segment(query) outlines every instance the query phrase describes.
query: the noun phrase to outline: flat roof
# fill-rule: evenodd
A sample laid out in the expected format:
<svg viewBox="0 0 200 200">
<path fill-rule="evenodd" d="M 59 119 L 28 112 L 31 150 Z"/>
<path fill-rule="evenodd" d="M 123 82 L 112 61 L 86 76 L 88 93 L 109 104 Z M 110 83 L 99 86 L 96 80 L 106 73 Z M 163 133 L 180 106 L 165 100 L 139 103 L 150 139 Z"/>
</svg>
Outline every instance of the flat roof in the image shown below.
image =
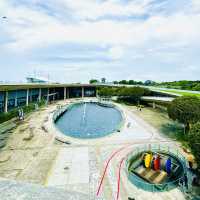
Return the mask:
<svg viewBox="0 0 200 200">
<path fill-rule="evenodd" d="M 57 87 L 55 88 L 64 87 L 97 87 L 100 85 L 88 84 L 64 84 L 48 83 L 23 83 L 19 84 L 0 84 L 0 91 L 18 90 L 22 89 L 26 89 L 43 88 L 52 88 Z"/>
<path fill-rule="evenodd" d="M 174 100 L 176 98 L 170 97 L 164 97 L 150 96 L 144 96 L 143 95 L 142 100 L 148 101 L 163 102 L 170 102 Z"/>
</svg>

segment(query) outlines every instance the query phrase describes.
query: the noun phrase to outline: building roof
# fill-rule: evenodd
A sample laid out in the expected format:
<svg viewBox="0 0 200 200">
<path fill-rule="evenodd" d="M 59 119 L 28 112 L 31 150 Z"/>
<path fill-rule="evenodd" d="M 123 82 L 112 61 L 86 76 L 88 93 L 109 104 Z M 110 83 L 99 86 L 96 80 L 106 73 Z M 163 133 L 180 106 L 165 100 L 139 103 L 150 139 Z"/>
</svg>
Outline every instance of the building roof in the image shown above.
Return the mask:
<svg viewBox="0 0 200 200">
<path fill-rule="evenodd" d="M 26 89 L 43 88 L 52 88 L 57 87 L 55 88 L 64 87 L 98 87 L 98 85 L 88 84 L 61 84 L 57 83 L 59 84 L 53 83 L 25 83 L 21 84 L 0 84 L 0 91 L 6 91 L 13 90 Z"/>
</svg>

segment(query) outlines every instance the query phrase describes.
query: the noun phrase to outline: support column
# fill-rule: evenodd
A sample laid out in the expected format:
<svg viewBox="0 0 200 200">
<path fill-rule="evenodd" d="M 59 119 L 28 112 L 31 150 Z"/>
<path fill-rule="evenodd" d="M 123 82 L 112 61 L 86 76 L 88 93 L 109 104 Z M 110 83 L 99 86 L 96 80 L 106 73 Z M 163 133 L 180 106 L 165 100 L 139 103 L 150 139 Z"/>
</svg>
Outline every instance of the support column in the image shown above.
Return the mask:
<svg viewBox="0 0 200 200">
<path fill-rule="evenodd" d="M 66 87 L 64 87 L 64 100 L 66 100 Z"/>
<path fill-rule="evenodd" d="M 69 88 L 67 88 L 67 99 L 69 99 Z"/>
<path fill-rule="evenodd" d="M 82 87 L 82 98 L 84 98 L 84 87 Z"/>
<path fill-rule="evenodd" d="M 98 97 L 98 89 L 96 87 L 95 90 L 96 97 Z"/>
<path fill-rule="evenodd" d="M 39 92 L 38 101 L 41 102 L 41 92 L 42 94 L 41 88 L 39 88 Z"/>
<path fill-rule="evenodd" d="M 26 106 L 30 105 L 29 104 L 29 89 L 27 89 L 26 100 Z"/>
<path fill-rule="evenodd" d="M 15 107 L 17 107 L 17 92 L 16 90 L 15 101 Z"/>
<path fill-rule="evenodd" d="M 7 113 L 8 111 L 8 91 L 5 92 L 4 103 L 4 112 Z"/>
<path fill-rule="evenodd" d="M 156 107 L 156 103 L 154 101 L 153 103 L 153 109 L 157 108 Z"/>
<path fill-rule="evenodd" d="M 47 105 L 49 102 L 49 87 L 47 90 Z"/>
</svg>

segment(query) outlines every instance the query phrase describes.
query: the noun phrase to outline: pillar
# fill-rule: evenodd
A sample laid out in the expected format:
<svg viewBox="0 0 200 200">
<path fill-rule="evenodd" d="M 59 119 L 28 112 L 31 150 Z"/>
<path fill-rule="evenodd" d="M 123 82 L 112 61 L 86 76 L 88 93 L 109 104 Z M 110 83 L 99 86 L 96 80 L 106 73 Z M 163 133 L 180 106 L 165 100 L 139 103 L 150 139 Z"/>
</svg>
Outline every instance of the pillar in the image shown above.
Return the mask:
<svg viewBox="0 0 200 200">
<path fill-rule="evenodd" d="M 41 88 L 39 88 L 39 92 L 38 101 L 41 102 L 41 92 L 42 94 Z"/>
<path fill-rule="evenodd" d="M 32 102 L 32 90 L 29 89 L 29 102 Z"/>
<path fill-rule="evenodd" d="M 153 103 L 153 109 L 157 108 L 156 107 L 156 103 L 154 101 Z"/>
<path fill-rule="evenodd" d="M 30 105 L 29 104 L 29 89 L 27 89 L 26 100 L 26 106 Z"/>
<path fill-rule="evenodd" d="M 49 87 L 47 90 L 47 105 L 49 102 Z"/>
<path fill-rule="evenodd" d="M 8 91 L 5 92 L 4 103 L 4 112 L 7 113 L 8 111 Z"/>
<path fill-rule="evenodd" d="M 84 87 L 82 87 L 82 98 L 84 98 Z"/>
<path fill-rule="evenodd" d="M 15 99 L 15 107 L 17 107 L 17 92 L 16 90 Z"/>
<path fill-rule="evenodd" d="M 64 87 L 64 100 L 66 100 L 66 87 Z"/>
<path fill-rule="evenodd" d="M 98 97 L 98 90 L 96 86 L 95 91 L 96 97 Z"/>
<path fill-rule="evenodd" d="M 67 97 L 69 100 L 69 88 L 67 88 Z"/>
</svg>

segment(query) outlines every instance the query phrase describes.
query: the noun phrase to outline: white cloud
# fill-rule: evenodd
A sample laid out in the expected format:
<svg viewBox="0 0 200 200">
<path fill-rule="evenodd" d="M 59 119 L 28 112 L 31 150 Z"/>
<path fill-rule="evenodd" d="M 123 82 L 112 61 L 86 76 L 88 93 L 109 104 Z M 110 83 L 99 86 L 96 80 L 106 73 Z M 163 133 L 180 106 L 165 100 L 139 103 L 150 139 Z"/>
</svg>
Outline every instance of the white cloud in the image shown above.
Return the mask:
<svg viewBox="0 0 200 200">
<path fill-rule="evenodd" d="M 198 11 L 196 12 L 200 11 L 200 1 L 198 0 L 192 0 L 192 4 L 194 11 Z"/>
<path fill-rule="evenodd" d="M 59 8 L 66 12 L 71 18 L 65 20 L 66 16 L 60 13 L 64 18 L 55 17 L 54 13 L 49 14 L 41 8 L 37 10 L 32 4 L 36 5 L 39 0 L 30 1 L 30 5 L 22 4 L 14 6 L 6 0 L 0 0 L 0 12 L 8 17 L 6 23 L 0 24 L 3 31 L 7 33 L 6 37 L 9 39 L 1 45 L 1 49 L 6 48 L 8 52 L 12 50 L 18 53 L 21 52 L 22 54 L 27 52 L 31 54 L 32 50 L 40 49 L 44 47 L 47 48 L 50 46 L 68 43 L 75 43 L 86 47 L 93 46 L 107 49 L 106 55 L 113 60 L 115 64 L 119 62 L 122 66 L 129 65 L 130 61 L 134 63 L 140 60 L 144 60 L 144 56 L 155 57 L 167 63 L 175 63 L 183 55 L 178 52 L 184 47 L 188 47 L 199 46 L 200 30 L 200 14 L 193 10 L 199 8 L 199 0 L 193 0 L 193 8 L 188 12 L 181 11 L 172 13 L 168 15 L 159 15 L 159 13 L 151 13 L 151 17 L 141 20 L 116 20 L 122 16 L 148 15 L 150 7 L 151 0 L 140 0 L 130 1 L 131 3 L 121 4 L 119 0 L 98 1 L 90 0 L 56 0 L 58 1 L 48 0 L 44 2 L 52 5 L 51 8 L 56 7 L 59 11 Z M 97 69 L 98 61 L 95 66 Z M 112 17 L 116 17 L 114 21 Z"/>
<path fill-rule="evenodd" d="M 200 35 L 200 15 L 192 15 L 188 16 L 180 14 L 169 17 L 153 17 L 146 21 L 141 23 L 135 22 L 118 22 L 107 20 L 94 22 L 92 23 L 83 21 L 78 24 L 65 24 L 60 22 L 53 18 L 37 12 L 28 10 L 24 8 L 13 12 L 9 15 L 15 19 L 11 23 L 12 26 L 6 27 L 8 34 L 16 41 L 7 46 L 14 48 L 27 49 L 37 47 L 45 46 L 58 43 L 71 42 L 87 44 L 106 45 L 111 45 L 118 46 L 122 45 L 133 46 L 141 46 L 150 41 L 153 40 L 160 42 L 183 43 L 196 43 Z M 22 26 L 23 22 L 26 26 Z M 26 18 L 22 17 L 26 15 Z"/>
<path fill-rule="evenodd" d="M 178 13 L 171 16 L 154 16 L 145 21 L 127 21 L 129 22 L 120 21 L 104 20 L 92 22 L 81 20 L 77 23 L 65 23 L 53 17 L 39 11 L 34 10 L 24 6 L 13 7 L 4 1 L 3 6 L 8 18 L 8 22 L 5 28 L 8 34 L 14 41 L 8 44 L 7 47 L 19 51 L 46 46 L 54 44 L 58 44 L 67 42 L 71 42 L 85 44 L 94 44 L 100 46 L 105 46 L 109 45 L 115 48 L 121 46 L 133 46 L 134 48 L 144 46 L 153 40 L 156 42 L 181 44 L 183 43 L 196 43 L 200 35 L 200 15 L 196 14 L 187 15 L 183 13 Z M 104 3 L 98 3 L 92 0 L 85 1 L 81 0 L 72 1 L 68 0 L 58 0 L 75 11 L 74 15 L 79 14 L 84 17 L 86 15 L 90 15 L 95 18 L 101 15 L 112 14 L 116 15 L 135 12 L 140 13 L 144 12 L 147 6 L 150 1 L 134 1 L 135 3 L 125 5 L 117 3 L 117 1 L 111 0 Z M 135 9 L 135 7 L 139 7 L 142 9 Z"/>
<path fill-rule="evenodd" d="M 124 54 L 124 52 L 123 47 L 117 46 L 115 48 L 115 46 L 109 49 L 109 56 L 114 60 L 116 60 L 122 58 L 122 57 Z"/>
<path fill-rule="evenodd" d="M 195 73 L 200 72 L 200 67 L 195 65 L 190 65 L 183 67 L 183 71 L 190 72 L 197 72 Z"/>
<path fill-rule="evenodd" d="M 122 16 L 139 15 L 143 14 L 147 11 L 148 5 L 148 3 L 152 1 L 153 0 L 142 0 L 132 1 L 126 4 L 120 4 L 119 1 L 113 0 L 109 0 L 102 2 L 100 2 L 92 0 L 82 1 L 84 0 L 77 0 L 73 1 L 69 0 L 65 0 L 63 1 L 62 1 L 66 7 L 71 9 L 76 15 L 82 19 L 96 19 L 103 16 L 107 15 L 112 16 Z"/>
</svg>

